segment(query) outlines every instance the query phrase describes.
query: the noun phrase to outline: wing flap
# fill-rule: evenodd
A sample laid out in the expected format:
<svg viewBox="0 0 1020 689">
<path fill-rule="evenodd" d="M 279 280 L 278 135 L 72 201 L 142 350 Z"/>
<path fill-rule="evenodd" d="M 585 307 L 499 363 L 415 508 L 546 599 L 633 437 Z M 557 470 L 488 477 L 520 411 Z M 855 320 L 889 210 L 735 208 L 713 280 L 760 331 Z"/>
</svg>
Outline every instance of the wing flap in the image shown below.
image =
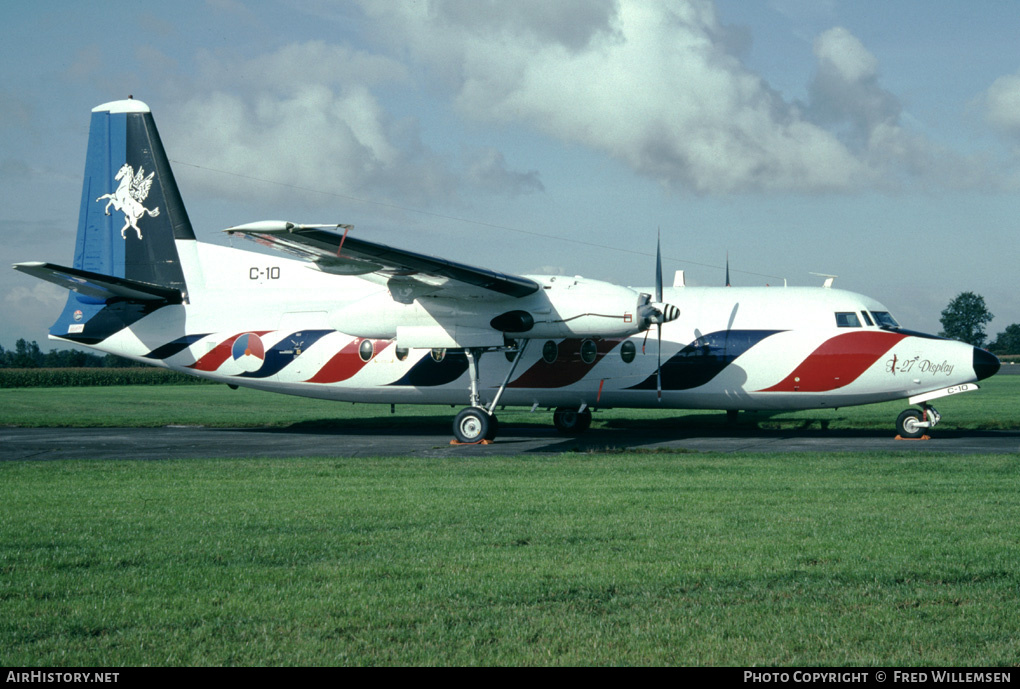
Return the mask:
<svg viewBox="0 0 1020 689">
<path fill-rule="evenodd" d="M 432 285 L 437 292 L 445 289 L 445 282 L 450 281 L 513 297 L 523 297 L 540 290 L 540 285 L 531 279 L 447 260 L 348 236 L 349 225 L 316 226 L 274 221 L 267 221 L 232 227 L 224 231 L 230 234 L 239 234 L 266 246 L 312 261 L 324 272 L 347 275 L 361 275 L 376 273 L 388 278 L 411 278 L 426 285 Z"/>
</svg>

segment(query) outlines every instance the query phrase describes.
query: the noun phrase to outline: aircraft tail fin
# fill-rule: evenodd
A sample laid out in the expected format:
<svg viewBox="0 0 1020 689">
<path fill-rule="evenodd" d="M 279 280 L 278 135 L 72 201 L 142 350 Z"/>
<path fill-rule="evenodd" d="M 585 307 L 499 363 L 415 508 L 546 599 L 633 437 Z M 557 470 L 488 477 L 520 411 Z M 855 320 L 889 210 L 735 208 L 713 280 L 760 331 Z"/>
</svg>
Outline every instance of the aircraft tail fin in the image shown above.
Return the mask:
<svg viewBox="0 0 1020 689">
<path fill-rule="evenodd" d="M 103 104 L 92 110 L 74 257 L 73 268 L 38 263 L 17 265 L 18 269 L 72 290 L 62 314 L 50 331 L 52 336 L 90 343 L 98 342 L 132 319 L 128 312 L 152 309 L 164 304 L 188 302 L 188 290 L 181 258 L 182 242 L 194 242 L 195 236 L 149 108 L 144 102 L 131 99 Z M 190 248 L 182 253 L 194 256 Z M 111 318 L 111 310 L 120 314 Z M 93 319 L 102 312 L 105 317 Z"/>
</svg>

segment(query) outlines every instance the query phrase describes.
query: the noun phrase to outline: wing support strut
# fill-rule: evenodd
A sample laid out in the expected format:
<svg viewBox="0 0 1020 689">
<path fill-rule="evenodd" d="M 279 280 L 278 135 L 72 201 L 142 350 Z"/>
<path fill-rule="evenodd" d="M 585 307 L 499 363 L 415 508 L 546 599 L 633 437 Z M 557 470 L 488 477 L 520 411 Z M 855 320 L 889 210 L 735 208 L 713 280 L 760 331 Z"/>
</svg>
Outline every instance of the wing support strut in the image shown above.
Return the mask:
<svg viewBox="0 0 1020 689">
<path fill-rule="evenodd" d="M 524 340 L 512 362 L 507 374 L 499 387 L 492 401 L 487 408 L 482 404 L 479 392 L 479 381 L 480 377 L 479 366 L 481 357 L 483 353 L 490 350 L 482 348 L 473 348 L 465 349 L 465 355 L 468 361 L 468 368 L 470 384 L 469 406 L 483 409 L 492 417 L 499 401 L 524 354 L 530 340 Z M 505 348 L 494 348 L 490 351 L 505 351 Z"/>
<path fill-rule="evenodd" d="M 514 359 L 508 372 L 498 390 L 488 410 L 488 414 L 492 415 L 502 395 L 524 354 L 530 340 L 525 339 L 519 349 L 517 355 Z"/>
</svg>

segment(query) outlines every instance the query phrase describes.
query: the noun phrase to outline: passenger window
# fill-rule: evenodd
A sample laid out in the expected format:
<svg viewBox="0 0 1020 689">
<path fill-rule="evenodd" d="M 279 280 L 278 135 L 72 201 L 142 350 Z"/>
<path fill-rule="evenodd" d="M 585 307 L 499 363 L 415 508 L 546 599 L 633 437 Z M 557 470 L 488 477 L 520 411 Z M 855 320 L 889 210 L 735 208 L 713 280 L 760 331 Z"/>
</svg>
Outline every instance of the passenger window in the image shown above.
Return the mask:
<svg viewBox="0 0 1020 689">
<path fill-rule="evenodd" d="M 862 311 L 861 314 L 863 317 L 866 324 L 870 327 L 874 325 L 867 311 Z"/>
<path fill-rule="evenodd" d="M 626 363 L 632 363 L 636 354 L 636 347 L 633 341 L 629 340 L 625 340 L 621 346 L 620 352 L 622 360 Z"/>
<path fill-rule="evenodd" d="M 854 312 L 838 312 L 835 314 L 837 327 L 852 327 L 857 328 L 861 327 L 857 314 Z"/>
<path fill-rule="evenodd" d="M 558 356 L 558 347 L 557 343 L 551 340 L 547 340 L 543 346 L 542 355 L 545 362 L 550 364 L 555 363 Z"/>
</svg>

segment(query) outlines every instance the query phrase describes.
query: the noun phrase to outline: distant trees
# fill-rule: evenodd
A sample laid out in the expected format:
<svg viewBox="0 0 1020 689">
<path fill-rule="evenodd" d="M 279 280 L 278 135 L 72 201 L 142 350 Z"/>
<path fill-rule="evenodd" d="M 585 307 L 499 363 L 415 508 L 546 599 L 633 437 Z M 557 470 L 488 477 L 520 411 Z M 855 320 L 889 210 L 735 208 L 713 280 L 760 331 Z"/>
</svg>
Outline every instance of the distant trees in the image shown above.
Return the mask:
<svg viewBox="0 0 1020 689">
<path fill-rule="evenodd" d="M 991 343 L 988 348 L 995 353 L 1003 355 L 1020 354 L 1020 324 L 1013 324 L 1008 326 L 1004 331 L 999 333 L 994 342 Z"/>
<path fill-rule="evenodd" d="M 55 350 L 43 353 L 36 341 L 29 342 L 23 339 L 18 339 L 13 350 L 6 350 L 0 345 L 0 368 L 98 368 L 102 367 L 113 368 L 143 366 L 130 360 L 113 355 L 100 356 L 76 350 Z"/>
<path fill-rule="evenodd" d="M 16 347 L 14 351 L 4 351 L 0 347 L 0 361 L 3 361 L 4 367 L 17 368 L 35 368 L 40 366 L 44 356 L 36 342 L 29 343 L 23 339 L 19 339 L 16 343 Z"/>
<path fill-rule="evenodd" d="M 983 346 L 986 339 L 984 325 L 992 320 L 993 316 L 986 307 L 984 298 L 971 292 L 962 292 L 950 302 L 948 306 L 942 311 L 940 321 L 943 327 L 940 336 L 962 341 L 977 347 Z"/>
</svg>

